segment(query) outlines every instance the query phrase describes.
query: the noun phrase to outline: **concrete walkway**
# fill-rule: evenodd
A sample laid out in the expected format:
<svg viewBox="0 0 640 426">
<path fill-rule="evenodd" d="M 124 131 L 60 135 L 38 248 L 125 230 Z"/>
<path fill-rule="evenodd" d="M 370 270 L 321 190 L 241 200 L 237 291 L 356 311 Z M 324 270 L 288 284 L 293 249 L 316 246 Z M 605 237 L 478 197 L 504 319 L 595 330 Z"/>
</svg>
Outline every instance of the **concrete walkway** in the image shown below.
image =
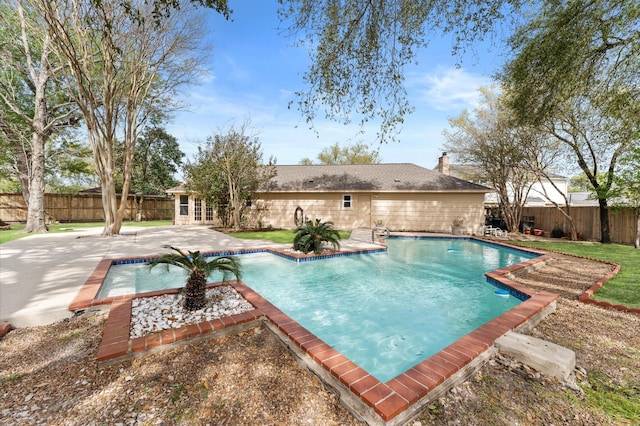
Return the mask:
<svg viewBox="0 0 640 426">
<path fill-rule="evenodd" d="M 7 321 L 15 327 L 23 327 L 49 324 L 71 316 L 67 308 L 101 259 L 140 256 L 151 256 L 167 252 L 163 245 L 171 245 L 184 250 L 212 251 L 216 250 L 261 247 L 277 247 L 282 246 L 269 241 L 241 240 L 201 226 L 136 227 L 124 226 L 120 235 L 112 237 L 101 237 L 102 227 L 90 228 L 80 228 L 70 233 L 36 234 L 0 245 L 0 321 Z M 342 248 L 359 248 L 372 247 L 368 229 L 369 239 L 364 238 L 364 231 L 354 233 L 354 238 L 341 242 Z"/>
</svg>

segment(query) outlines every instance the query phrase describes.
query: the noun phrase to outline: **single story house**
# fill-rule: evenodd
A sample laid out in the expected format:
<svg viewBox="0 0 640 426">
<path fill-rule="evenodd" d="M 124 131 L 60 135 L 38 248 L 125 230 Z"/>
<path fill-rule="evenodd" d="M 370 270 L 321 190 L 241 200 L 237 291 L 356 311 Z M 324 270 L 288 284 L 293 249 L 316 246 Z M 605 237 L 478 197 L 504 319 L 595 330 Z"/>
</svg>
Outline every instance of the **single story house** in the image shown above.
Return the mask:
<svg viewBox="0 0 640 426">
<path fill-rule="evenodd" d="M 260 224 L 277 228 L 294 229 L 301 219 L 331 221 L 336 229 L 370 228 L 380 224 L 392 231 L 422 231 L 451 233 L 453 223 L 462 223 L 463 231 L 469 234 L 480 234 L 485 221 L 484 196 L 492 189 L 410 163 L 395 164 L 343 165 L 277 165 L 277 174 L 268 187 L 254 195 L 244 214 L 250 227 Z M 166 191 L 175 196 L 175 225 L 192 224 L 216 225 L 215 210 L 194 194 L 189 193 L 183 185 Z"/>
</svg>

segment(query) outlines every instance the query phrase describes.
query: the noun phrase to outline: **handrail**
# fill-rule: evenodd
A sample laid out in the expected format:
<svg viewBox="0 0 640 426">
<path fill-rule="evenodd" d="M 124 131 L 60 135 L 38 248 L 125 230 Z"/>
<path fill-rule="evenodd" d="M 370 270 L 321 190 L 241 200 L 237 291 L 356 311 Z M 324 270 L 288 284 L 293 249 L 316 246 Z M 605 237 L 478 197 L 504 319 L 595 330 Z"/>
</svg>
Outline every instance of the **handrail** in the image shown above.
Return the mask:
<svg viewBox="0 0 640 426">
<path fill-rule="evenodd" d="M 376 236 L 379 238 L 385 239 L 389 237 L 390 235 L 390 231 L 385 227 L 377 226 L 372 229 L 372 241 L 375 242 Z"/>
</svg>

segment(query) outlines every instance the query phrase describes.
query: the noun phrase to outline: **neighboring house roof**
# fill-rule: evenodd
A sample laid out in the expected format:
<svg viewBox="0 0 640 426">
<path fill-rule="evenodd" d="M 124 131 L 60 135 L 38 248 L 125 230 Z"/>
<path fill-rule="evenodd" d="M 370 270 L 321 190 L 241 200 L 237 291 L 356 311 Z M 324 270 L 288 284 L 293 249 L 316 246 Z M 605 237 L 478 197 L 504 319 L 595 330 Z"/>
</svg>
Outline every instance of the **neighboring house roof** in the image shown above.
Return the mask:
<svg viewBox="0 0 640 426">
<path fill-rule="evenodd" d="M 449 174 L 452 176 L 457 177 L 461 179 L 468 180 L 474 182 L 481 182 L 485 180 L 483 171 L 477 166 L 462 164 L 449 164 Z M 552 173 L 548 173 L 549 179 L 554 180 L 566 180 L 566 177 L 558 174 Z M 433 170 L 437 170 L 437 167 Z"/>
<path fill-rule="evenodd" d="M 445 192 L 454 191 L 487 193 L 492 191 L 490 188 L 450 176 L 409 163 L 393 163 L 387 164 L 352 165 L 276 165 L 277 174 L 268 187 L 268 191 L 275 192 L 322 192 L 341 191 L 416 192 L 422 191 L 433 192 Z M 183 185 L 166 190 L 169 193 L 186 192 Z"/>
<path fill-rule="evenodd" d="M 489 188 L 450 176 L 444 175 L 410 163 L 393 163 L 387 164 L 352 165 L 289 165 L 277 166 L 277 175 L 272 181 L 269 187 L 269 191 L 280 192 L 304 192 L 347 191 L 353 190 L 387 192 L 426 191 L 456 191 L 491 192 Z"/>
<path fill-rule="evenodd" d="M 598 206 L 599 203 L 595 196 L 592 192 L 584 191 L 577 192 L 568 192 L 568 197 L 570 205 L 575 206 Z"/>
<path fill-rule="evenodd" d="M 529 196 L 529 197 L 526 198 L 525 203 L 527 205 L 540 205 L 544 206 L 546 204 L 546 200 L 542 198 Z"/>
<path fill-rule="evenodd" d="M 172 194 L 177 193 L 185 193 L 186 191 L 184 184 L 183 185 L 182 183 L 177 186 L 172 188 L 167 189 L 165 192 Z"/>
</svg>

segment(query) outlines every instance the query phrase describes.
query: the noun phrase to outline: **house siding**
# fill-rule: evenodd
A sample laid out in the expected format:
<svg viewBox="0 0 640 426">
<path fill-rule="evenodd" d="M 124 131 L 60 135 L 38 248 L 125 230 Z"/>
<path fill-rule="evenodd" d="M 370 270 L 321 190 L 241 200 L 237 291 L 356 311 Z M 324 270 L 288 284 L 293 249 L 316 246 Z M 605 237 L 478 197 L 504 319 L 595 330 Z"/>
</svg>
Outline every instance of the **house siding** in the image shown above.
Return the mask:
<svg viewBox="0 0 640 426">
<path fill-rule="evenodd" d="M 342 207 L 342 193 L 306 194 L 308 193 L 266 194 L 260 199 L 266 209 L 262 211 L 261 218 L 262 224 L 280 228 L 294 228 L 294 214 L 297 207 L 302 207 L 305 217 L 311 220 L 318 218 L 324 221 L 332 221 L 337 229 L 351 229 L 361 227 L 370 227 L 380 222 L 391 231 L 407 231 L 450 232 L 452 223 L 455 219 L 464 219 L 464 227 L 466 233 L 479 233 L 484 220 L 483 193 L 464 193 L 460 194 L 438 193 L 365 193 L 351 192 L 353 206 L 349 210 Z"/>
<path fill-rule="evenodd" d="M 453 221 L 464 220 L 463 232 L 470 234 L 480 234 L 484 219 L 484 193 L 491 192 L 489 188 L 439 173 L 408 163 L 403 164 L 279 166 L 277 175 L 264 191 L 253 195 L 252 205 L 243 211 L 243 226 L 247 228 L 268 227 L 291 229 L 296 227 L 294 216 L 297 209 L 301 207 L 305 219 L 331 221 L 337 229 L 369 228 L 380 223 L 392 231 L 404 231 L 451 232 Z M 176 201 L 176 224 L 220 225 L 217 219 L 207 221 L 204 215 L 196 222 L 194 212 L 194 195 L 189 195 L 189 215 L 180 215 L 178 201 Z M 166 191 L 178 197 L 188 193 L 183 185 Z M 202 200 L 202 210 L 207 207 Z M 349 198 L 345 204 L 346 194 Z"/>
<path fill-rule="evenodd" d="M 453 220 L 464 219 L 464 233 L 479 234 L 484 220 L 484 193 L 385 193 L 337 192 L 334 193 L 273 193 L 257 194 L 252 206 L 245 209 L 246 227 L 256 227 L 259 221 L 264 227 L 271 226 L 275 228 L 295 229 L 294 214 L 298 206 L 302 208 L 305 219 L 312 220 L 332 221 L 337 229 L 369 228 L 379 223 L 392 231 L 418 231 L 450 233 Z M 215 214 L 213 220 L 206 220 L 205 209 L 207 204 L 202 199 L 202 220 L 194 221 L 195 197 L 189 195 L 189 215 L 180 215 L 179 202 L 176 202 L 175 225 L 221 225 Z M 352 208 L 343 208 L 343 194 L 352 195 Z"/>
</svg>

